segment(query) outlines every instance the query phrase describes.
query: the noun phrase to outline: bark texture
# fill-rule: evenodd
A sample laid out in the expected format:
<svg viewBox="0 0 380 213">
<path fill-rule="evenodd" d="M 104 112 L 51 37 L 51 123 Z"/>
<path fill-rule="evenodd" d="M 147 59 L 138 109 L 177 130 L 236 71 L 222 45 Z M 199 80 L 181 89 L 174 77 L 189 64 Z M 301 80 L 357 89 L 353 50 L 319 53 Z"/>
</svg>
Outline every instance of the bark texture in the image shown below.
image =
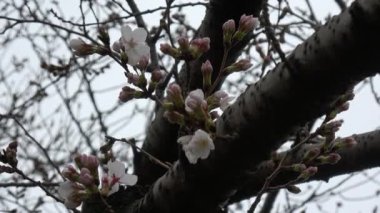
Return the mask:
<svg viewBox="0 0 380 213">
<path fill-rule="evenodd" d="M 380 158 L 378 157 L 380 152 L 380 130 L 377 130 L 353 136 L 358 143 L 357 146 L 350 148 L 346 148 L 338 152 L 342 158 L 336 165 L 326 165 L 318 166 L 318 173 L 308 181 L 317 180 L 321 180 L 326 181 L 335 176 L 359 171 L 370 168 L 378 167 L 380 164 Z M 274 168 L 272 167 L 273 163 L 270 161 L 265 161 L 259 168 L 259 169 L 251 173 L 248 177 L 248 181 L 240 187 L 236 193 L 232 196 L 229 202 L 234 203 L 251 197 L 258 193 L 265 181 L 265 178 L 272 173 Z M 298 175 L 298 173 L 285 172 L 287 173 L 280 173 L 278 177 L 272 182 L 271 186 L 276 186 L 284 184 L 295 179 Z M 299 151 L 285 160 L 285 165 L 290 165 L 302 161 L 306 148 L 298 150 Z M 313 146 L 312 144 L 307 146 Z"/>
</svg>

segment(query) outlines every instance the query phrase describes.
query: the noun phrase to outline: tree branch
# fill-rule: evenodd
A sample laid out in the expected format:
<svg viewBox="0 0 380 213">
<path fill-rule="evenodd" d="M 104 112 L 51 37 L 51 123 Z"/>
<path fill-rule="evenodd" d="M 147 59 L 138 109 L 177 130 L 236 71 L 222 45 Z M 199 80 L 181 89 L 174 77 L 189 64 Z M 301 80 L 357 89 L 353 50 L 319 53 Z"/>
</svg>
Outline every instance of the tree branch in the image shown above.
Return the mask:
<svg viewBox="0 0 380 213">
<path fill-rule="evenodd" d="M 340 175 L 360 171 L 364 169 L 372 168 L 380 166 L 380 158 L 378 158 L 380 151 L 380 130 L 373 131 L 353 136 L 358 143 L 355 147 L 350 148 L 346 148 L 338 152 L 342 158 L 336 165 L 323 165 L 318 167 L 318 173 L 307 181 L 318 180 L 322 180 L 327 181 L 331 178 Z M 258 170 L 253 173 L 247 178 L 249 181 L 242 185 L 235 195 L 231 197 L 230 203 L 232 203 L 240 201 L 256 195 L 256 194 L 261 188 L 265 181 L 265 178 L 274 170 L 269 165 L 274 164 L 270 161 L 266 161 L 260 166 Z M 300 174 L 296 173 L 282 173 L 272 182 L 272 186 L 281 185 L 295 179 Z M 295 155 L 289 157 L 286 164 L 288 165 L 301 162 L 304 154 L 303 150 L 299 150 Z"/>
</svg>

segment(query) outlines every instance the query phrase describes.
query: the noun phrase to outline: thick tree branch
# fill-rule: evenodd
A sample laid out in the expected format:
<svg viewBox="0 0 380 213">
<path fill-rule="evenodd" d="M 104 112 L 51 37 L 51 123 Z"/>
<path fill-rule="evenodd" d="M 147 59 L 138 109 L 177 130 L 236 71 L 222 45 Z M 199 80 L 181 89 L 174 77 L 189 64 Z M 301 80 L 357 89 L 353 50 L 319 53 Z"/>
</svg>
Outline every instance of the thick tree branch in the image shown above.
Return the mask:
<svg viewBox="0 0 380 213">
<path fill-rule="evenodd" d="M 325 165 L 319 166 L 318 173 L 307 181 L 318 180 L 322 180 L 327 181 L 331 178 L 340 175 L 360 171 L 364 169 L 372 168 L 380 166 L 380 158 L 378 157 L 380 152 L 380 130 L 376 130 L 374 131 L 353 136 L 358 143 L 355 147 L 350 148 L 346 148 L 338 152 L 342 158 L 336 165 Z M 270 161 L 266 161 L 249 177 L 249 181 L 242 185 L 240 188 L 230 200 L 231 203 L 243 200 L 253 196 L 259 191 L 264 183 L 266 178 L 274 169 L 270 165 L 274 164 Z M 281 173 L 274 181 L 271 186 L 281 185 L 295 179 L 298 175 L 298 173 Z M 288 157 L 286 165 L 289 165 L 301 162 L 304 154 L 303 150 L 299 150 L 296 154 Z"/>
</svg>

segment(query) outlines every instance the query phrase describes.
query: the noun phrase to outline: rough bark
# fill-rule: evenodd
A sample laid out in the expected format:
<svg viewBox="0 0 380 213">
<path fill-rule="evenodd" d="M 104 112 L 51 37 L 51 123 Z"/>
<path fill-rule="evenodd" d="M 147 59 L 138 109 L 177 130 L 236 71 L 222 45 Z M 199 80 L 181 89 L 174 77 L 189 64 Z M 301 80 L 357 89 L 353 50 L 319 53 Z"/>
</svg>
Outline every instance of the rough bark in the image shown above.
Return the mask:
<svg viewBox="0 0 380 213">
<path fill-rule="evenodd" d="M 318 166 L 318 173 L 312 177 L 307 181 L 318 180 L 328 181 L 331 178 L 340 175 L 359 171 L 370 168 L 378 167 L 380 164 L 380 158 L 378 157 L 380 152 L 380 130 L 377 130 L 353 136 L 358 143 L 356 147 L 342 149 L 338 152 L 342 158 L 336 165 L 326 165 Z M 264 165 L 274 165 L 269 161 L 267 161 L 256 171 L 246 178 L 250 181 L 248 181 L 240 187 L 236 193 L 231 198 L 229 202 L 232 203 L 240 201 L 256 195 L 263 185 L 267 176 L 273 172 L 273 167 Z M 284 184 L 294 179 L 299 175 L 296 173 L 292 173 L 288 172 L 286 173 L 280 173 L 276 179 L 272 182 L 271 186 L 276 186 Z M 304 155 L 304 149 L 300 149 L 297 153 L 288 157 L 285 164 L 288 165 L 301 162 Z"/>
</svg>

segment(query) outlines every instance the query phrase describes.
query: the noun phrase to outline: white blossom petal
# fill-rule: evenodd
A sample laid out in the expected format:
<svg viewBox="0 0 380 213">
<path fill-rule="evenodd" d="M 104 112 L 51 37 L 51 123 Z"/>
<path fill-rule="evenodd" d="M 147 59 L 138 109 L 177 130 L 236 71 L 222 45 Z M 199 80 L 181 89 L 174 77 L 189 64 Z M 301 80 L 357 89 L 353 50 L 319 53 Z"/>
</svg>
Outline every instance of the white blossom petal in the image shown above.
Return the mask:
<svg viewBox="0 0 380 213">
<path fill-rule="evenodd" d="M 136 184 L 138 179 L 136 175 L 125 174 L 125 175 L 120 178 L 119 182 L 122 184 L 128 185 L 131 186 Z"/>
<path fill-rule="evenodd" d="M 147 32 L 142 28 L 136 28 L 133 32 L 129 26 L 124 26 L 126 27 L 122 27 L 121 32 L 122 30 L 122 36 L 120 40 L 120 44 L 122 45 L 124 50 L 128 57 L 128 64 L 134 66 L 138 64 L 142 57 L 146 57 L 149 58 L 150 52 L 149 46 L 146 44 L 145 40 L 147 36 Z"/>
<path fill-rule="evenodd" d="M 190 163 L 195 164 L 199 158 L 204 159 L 206 159 L 209 155 L 211 150 L 214 150 L 215 148 L 214 144 L 209 134 L 203 130 L 202 129 L 198 129 L 194 134 L 193 136 L 182 136 L 182 137 L 178 139 L 178 142 L 182 144 L 182 148 L 187 158 Z"/>
<path fill-rule="evenodd" d="M 118 161 L 111 162 L 110 160 L 107 164 L 108 170 L 108 175 L 106 174 L 103 178 L 103 179 L 108 178 L 108 180 L 106 180 L 106 183 L 111 185 L 110 188 L 111 186 L 110 192 L 109 190 L 108 195 L 110 195 L 118 191 L 119 189 L 120 184 L 131 185 L 132 185 L 136 184 L 137 180 L 137 176 L 128 174 L 125 173 L 125 166 L 122 162 Z"/>
<path fill-rule="evenodd" d="M 132 39 L 132 29 L 128 26 L 124 26 L 121 28 L 122 38 L 123 40 L 127 40 L 127 41 Z"/>
<path fill-rule="evenodd" d="M 67 181 L 64 182 L 59 184 L 58 192 L 59 196 L 63 198 L 65 206 L 70 209 L 74 209 L 79 206 L 80 206 L 81 202 L 80 200 L 74 198 L 75 196 L 75 194 L 78 190 L 79 185 L 73 182 Z"/>
<path fill-rule="evenodd" d="M 178 138 L 177 142 L 183 145 L 185 145 L 189 143 L 193 136 L 191 135 L 187 135 L 183 136 L 180 136 L 182 137 Z"/>
<path fill-rule="evenodd" d="M 202 90 L 201 89 L 197 89 L 192 91 L 188 94 L 188 95 L 185 100 L 185 109 L 186 111 L 191 113 L 198 108 L 205 108 L 207 107 L 207 103 L 204 99 L 204 94 Z"/>
<path fill-rule="evenodd" d="M 120 177 L 124 175 L 125 173 L 125 167 L 124 163 L 123 163 L 119 161 L 113 161 L 115 162 L 109 161 L 107 164 L 108 170 L 108 174 L 111 178 L 112 176 L 119 177 Z"/>
<path fill-rule="evenodd" d="M 145 42 L 147 35 L 147 33 L 145 29 L 141 28 L 136 28 L 132 33 L 132 39 L 137 42 Z"/>
<path fill-rule="evenodd" d="M 61 197 L 66 200 L 74 191 L 73 182 L 67 181 L 64 182 L 59 184 L 58 193 L 60 196 Z"/>
</svg>

